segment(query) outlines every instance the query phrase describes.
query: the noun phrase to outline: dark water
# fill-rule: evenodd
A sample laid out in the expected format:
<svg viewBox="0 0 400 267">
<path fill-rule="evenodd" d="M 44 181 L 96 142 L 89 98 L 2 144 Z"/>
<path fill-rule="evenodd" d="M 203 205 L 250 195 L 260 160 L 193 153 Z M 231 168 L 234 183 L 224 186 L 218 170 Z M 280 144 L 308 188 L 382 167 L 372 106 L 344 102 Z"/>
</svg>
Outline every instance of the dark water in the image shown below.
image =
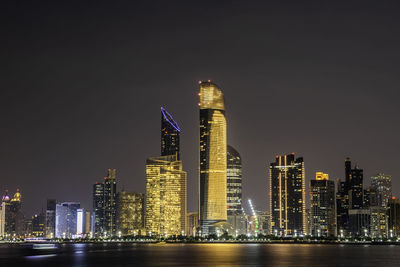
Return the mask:
<svg viewBox="0 0 400 267">
<path fill-rule="evenodd" d="M 296 244 L 112 244 L 71 244 L 61 245 L 57 251 L 51 252 L 45 251 L 43 255 L 35 255 L 29 250 L 25 250 L 16 245 L 0 245 L 0 266 L 99 266 L 186 266 L 321 266 L 400 266 L 400 246 L 348 245 L 318 245 Z"/>
</svg>

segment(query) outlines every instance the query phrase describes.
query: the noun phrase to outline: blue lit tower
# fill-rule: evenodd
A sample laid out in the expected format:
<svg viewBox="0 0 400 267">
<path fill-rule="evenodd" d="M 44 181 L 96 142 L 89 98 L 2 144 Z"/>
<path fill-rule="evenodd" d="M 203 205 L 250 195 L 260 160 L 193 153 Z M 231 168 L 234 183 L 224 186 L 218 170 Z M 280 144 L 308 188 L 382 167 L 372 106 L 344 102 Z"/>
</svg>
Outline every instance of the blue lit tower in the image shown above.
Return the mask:
<svg viewBox="0 0 400 267">
<path fill-rule="evenodd" d="M 161 106 L 161 156 L 177 155 L 177 160 L 180 160 L 180 153 L 179 140 L 181 131 L 178 125 L 174 120 L 170 114 Z"/>
</svg>

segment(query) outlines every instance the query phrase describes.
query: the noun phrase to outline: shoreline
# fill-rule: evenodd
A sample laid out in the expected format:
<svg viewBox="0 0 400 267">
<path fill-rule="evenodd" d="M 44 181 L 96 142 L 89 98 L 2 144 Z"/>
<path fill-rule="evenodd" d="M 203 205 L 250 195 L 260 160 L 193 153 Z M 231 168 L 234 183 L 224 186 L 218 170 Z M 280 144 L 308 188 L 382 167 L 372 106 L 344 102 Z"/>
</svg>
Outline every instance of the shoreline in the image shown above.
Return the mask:
<svg viewBox="0 0 400 267">
<path fill-rule="evenodd" d="M 296 241 L 292 240 L 284 241 L 259 241 L 255 240 L 241 241 L 229 241 L 225 240 L 217 241 L 173 241 L 169 240 L 165 241 L 160 240 L 148 241 L 139 241 L 135 240 L 129 241 L 120 240 L 98 241 L 65 241 L 48 240 L 44 242 L 17 241 L 0 241 L 0 245 L 17 245 L 35 243 L 69 244 L 125 244 L 180 244 L 280 244 L 303 245 L 392 245 L 399 246 L 400 242 L 398 241 L 391 242 L 385 241 L 380 242 L 378 241 L 313 241 Z"/>
</svg>

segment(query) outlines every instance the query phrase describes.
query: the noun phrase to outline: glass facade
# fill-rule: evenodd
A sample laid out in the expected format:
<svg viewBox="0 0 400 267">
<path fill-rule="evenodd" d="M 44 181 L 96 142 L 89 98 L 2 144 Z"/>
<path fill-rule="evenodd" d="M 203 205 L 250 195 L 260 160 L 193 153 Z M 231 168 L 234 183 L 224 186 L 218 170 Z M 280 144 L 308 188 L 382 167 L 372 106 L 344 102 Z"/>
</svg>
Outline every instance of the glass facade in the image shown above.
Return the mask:
<svg viewBox="0 0 400 267">
<path fill-rule="evenodd" d="M 95 216 L 95 235 L 104 235 L 105 232 L 109 235 L 115 235 L 116 231 L 116 169 L 107 169 L 107 175 L 104 179 L 104 182 L 94 184 L 93 189 L 93 209 Z"/>
<path fill-rule="evenodd" d="M 311 199 L 310 197 L 311 211 L 311 236 L 323 237 L 336 236 L 336 227 L 335 194 L 335 188 L 334 181 L 330 181 L 327 173 L 317 172 L 316 175 L 316 179 L 310 181 L 310 191 Z"/>
<path fill-rule="evenodd" d="M 231 146 L 228 145 L 227 150 L 227 215 L 237 215 L 242 214 L 242 167 L 240 154 Z"/>
<path fill-rule="evenodd" d="M 177 160 L 177 155 L 172 155 L 168 156 L 152 157 L 147 159 L 146 164 L 146 175 L 147 179 L 146 186 L 146 215 L 145 226 L 147 234 L 168 236 L 175 235 L 179 235 L 185 232 L 186 220 L 186 204 L 187 176 L 186 172 L 182 170 L 182 161 Z"/>
<path fill-rule="evenodd" d="M 284 236 L 293 236 L 306 234 L 305 191 L 305 175 L 304 162 L 302 157 L 296 158 L 294 154 L 288 154 L 290 155 L 276 156 L 276 161 L 270 164 L 270 207 L 272 219 L 271 224 L 271 233 L 275 235 Z"/>
<path fill-rule="evenodd" d="M 371 177 L 371 190 L 375 191 L 376 197 L 376 205 L 382 207 L 386 208 L 389 200 L 392 196 L 392 189 L 391 176 L 380 173 L 375 176 Z"/>
<path fill-rule="evenodd" d="M 221 89 L 213 83 L 209 82 L 201 82 L 200 85 L 200 144 L 200 158 L 199 197 L 199 215 L 201 231 L 204 236 L 215 231 L 214 225 L 219 222 L 227 221 L 227 136 L 224 99 Z"/>
<path fill-rule="evenodd" d="M 45 234 L 47 238 L 54 238 L 55 236 L 55 230 L 56 210 L 56 200 L 54 199 L 47 199 L 46 219 L 46 234 Z"/>
<path fill-rule="evenodd" d="M 161 107 L 161 156 L 173 155 L 177 155 L 177 159 L 180 160 L 180 129 L 178 125 L 171 116 L 165 109 Z"/>
<path fill-rule="evenodd" d="M 144 203 L 145 199 L 144 194 L 140 194 L 133 192 L 128 192 L 122 191 L 117 194 L 117 231 L 121 233 L 121 235 L 137 235 L 142 234 L 144 227 Z"/>
<path fill-rule="evenodd" d="M 56 205 L 56 238 L 71 238 L 77 234 L 77 210 L 80 209 L 80 203 L 74 202 L 64 202 Z"/>
</svg>

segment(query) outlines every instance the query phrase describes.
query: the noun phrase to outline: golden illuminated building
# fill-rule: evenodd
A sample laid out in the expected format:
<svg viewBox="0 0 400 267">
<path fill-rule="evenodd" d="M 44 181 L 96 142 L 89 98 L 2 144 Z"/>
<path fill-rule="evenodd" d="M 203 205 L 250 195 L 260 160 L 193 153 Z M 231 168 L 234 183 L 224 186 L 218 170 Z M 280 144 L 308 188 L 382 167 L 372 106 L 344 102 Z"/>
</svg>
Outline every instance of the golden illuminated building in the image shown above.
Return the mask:
<svg viewBox="0 0 400 267">
<path fill-rule="evenodd" d="M 281 156 L 276 156 L 276 161 L 270 164 L 270 207 L 272 219 L 271 222 L 271 233 L 275 235 L 284 236 L 297 236 L 306 234 L 306 224 L 305 195 L 305 173 L 303 157 L 295 158 L 294 152 L 292 154 Z"/>
<path fill-rule="evenodd" d="M 125 235 L 133 235 L 142 234 L 144 227 L 144 194 L 137 193 L 133 192 L 128 192 L 122 191 L 117 194 L 117 213 L 116 211 L 117 219 L 117 230 L 118 234 Z"/>
<path fill-rule="evenodd" d="M 316 180 L 329 180 L 329 175 L 325 173 L 321 172 L 316 172 Z"/>
<path fill-rule="evenodd" d="M 216 84 L 209 82 L 200 82 L 200 130 L 200 155 L 199 200 L 199 215 L 201 230 L 203 235 L 215 232 L 215 227 L 216 223 L 223 222 L 227 220 L 227 148 L 227 125 L 225 115 L 224 97 L 220 88 Z"/>
<path fill-rule="evenodd" d="M 184 234 L 186 223 L 186 172 L 182 170 L 182 161 L 177 160 L 177 155 L 168 155 L 148 158 L 146 164 L 146 175 L 147 179 L 146 188 L 146 219 L 145 227 L 148 234 L 168 236 Z"/>
</svg>

